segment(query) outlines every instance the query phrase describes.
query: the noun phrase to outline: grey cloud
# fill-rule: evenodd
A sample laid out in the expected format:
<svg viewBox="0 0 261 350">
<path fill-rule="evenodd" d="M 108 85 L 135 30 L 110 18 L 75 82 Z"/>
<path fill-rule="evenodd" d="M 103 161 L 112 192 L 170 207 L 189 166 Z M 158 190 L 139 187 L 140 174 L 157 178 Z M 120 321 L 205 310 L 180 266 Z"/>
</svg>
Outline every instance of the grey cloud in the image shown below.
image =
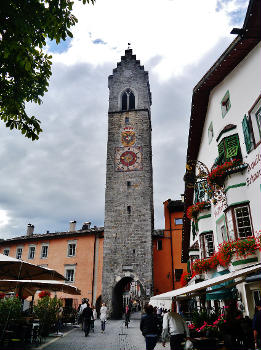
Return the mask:
<svg viewBox="0 0 261 350">
<path fill-rule="evenodd" d="M 83 222 L 87 220 L 98 226 L 104 226 L 104 204 L 108 98 L 107 79 L 117 62 L 95 67 L 87 64 L 78 64 L 70 66 L 55 63 L 49 89 L 41 106 L 28 105 L 28 113 L 35 114 L 42 122 L 43 133 L 38 142 L 32 142 L 15 131 L 11 132 L 2 125 L 0 129 L 0 155 L 1 159 L 0 176 L 0 209 L 6 210 L 11 219 L 8 225 L 0 229 L 0 237 L 5 238 L 25 234 L 27 222 L 34 224 L 36 233 L 63 231 L 68 229 L 68 222 L 73 219 L 77 220 L 77 227 L 80 228 Z M 163 228 L 163 209 L 162 202 L 169 198 L 176 199 L 184 191 L 183 176 L 184 172 L 192 88 L 226 47 L 227 43 L 221 42 L 201 62 L 186 68 L 183 75 L 178 78 L 173 78 L 161 83 L 151 70 L 161 58 L 157 57 L 142 63 L 149 72 L 153 102 L 152 109 L 155 222 L 155 228 Z"/>
</svg>

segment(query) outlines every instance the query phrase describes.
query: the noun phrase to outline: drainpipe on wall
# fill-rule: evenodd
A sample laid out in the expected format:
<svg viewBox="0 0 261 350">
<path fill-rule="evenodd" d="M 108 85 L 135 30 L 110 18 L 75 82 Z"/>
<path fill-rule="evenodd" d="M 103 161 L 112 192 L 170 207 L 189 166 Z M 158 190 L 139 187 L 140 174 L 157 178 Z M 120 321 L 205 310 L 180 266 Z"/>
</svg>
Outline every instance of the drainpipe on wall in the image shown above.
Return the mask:
<svg viewBox="0 0 261 350">
<path fill-rule="evenodd" d="M 92 285 L 92 296 L 91 298 L 92 302 L 93 307 L 94 305 L 94 284 L 95 274 L 96 258 L 96 232 L 94 232 L 94 239 L 93 260 L 93 268 Z"/>
<path fill-rule="evenodd" d="M 172 287 L 174 291 L 174 271 L 173 254 L 172 237 L 172 231 L 171 218 L 171 214 L 169 208 L 167 207 L 169 215 L 169 222 L 170 232 L 170 236 L 171 252 L 171 261 L 172 277 Z"/>
</svg>

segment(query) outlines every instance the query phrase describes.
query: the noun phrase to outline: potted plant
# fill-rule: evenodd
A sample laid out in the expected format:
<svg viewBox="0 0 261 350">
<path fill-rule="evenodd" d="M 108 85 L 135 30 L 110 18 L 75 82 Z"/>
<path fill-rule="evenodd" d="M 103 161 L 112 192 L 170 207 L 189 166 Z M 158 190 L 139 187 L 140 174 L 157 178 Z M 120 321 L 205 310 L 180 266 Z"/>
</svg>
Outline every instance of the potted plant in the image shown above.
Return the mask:
<svg viewBox="0 0 261 350">
<path fill-rule="evenodd" d="M 62 305 L 62 301 L 56 297 L 52 298 L 50 297 L 50 293 L 45 291 L 39 293 L 39 299 L 37 305 L 34 306 L 34 311 L 36 316 L 38 317 L 40 325 L 41 333 L 43 336 L 47 336 L 49 334 L 56 323 L 57 314 L 59 310 Z"/>
<path fill-rule="evenodd" d="M 225 179 L 227 175 L 227 170 L 229 170 L 239 165 L 242 161 L 239 159 L 234 159 L 230 161 L 228 161 L 226 162 L 213 168 L 209 174 L 208 175 L 207 180 L 210 185 L 216 185 L 220 187 L 224 184 Z"/>
<path fill-rule="evenodd" d="M 192 278 L 192 274 L 188 272 L 184 271 L 181 276 L 180 280 L 181 284 L 182 287 L 186 286 L 191 279 Z"/>
<path fill-rule="evenodd" d="M 196 220 L 199 213 L 206 208 L 208 208 L 210 205 L 210 203 L 206 201 L 201 201 L 203 202 L 198 202 L 188 207 L 186 213 L 187 217 L 191 220 L 192 219 Z"/>
<path fill-rule="evenodd" d="M 211 269 L 210 268 L 211 264 L 210 259 L 206 258 L 208 259 L 199 259 L 195 260 L 192 266 L 192 270 L 196 275 L 201 274 L 206 272 Z"/>
<path fill-rule="evenodd" d="M 22 301 L 17 297 L 12 297 L 14 296 L 8 297 L 3 297 L 3 295 L 1 292 L 0 307 L 0 325 L 3 325 L 7 323 L 13 322 L 17 320 L 21 317 L 22 313 Z M 1 328 L 4 329 L 4 327 Z"/>
<path fill-rule="evenodd" d="M 232 270 L 236 270 L 242 268 L 242 265 L 246 266 L 253 263 L 258 261 L 257 253 L 258 249 L 258 244 L 255 238 L 253 237 L 248 237 L 250 238 L 242 239 L 233 242 L 233 248 L 234 252 L 233 256 L 231 260 L 231 265 L 230 269 Z"/>
</svg>

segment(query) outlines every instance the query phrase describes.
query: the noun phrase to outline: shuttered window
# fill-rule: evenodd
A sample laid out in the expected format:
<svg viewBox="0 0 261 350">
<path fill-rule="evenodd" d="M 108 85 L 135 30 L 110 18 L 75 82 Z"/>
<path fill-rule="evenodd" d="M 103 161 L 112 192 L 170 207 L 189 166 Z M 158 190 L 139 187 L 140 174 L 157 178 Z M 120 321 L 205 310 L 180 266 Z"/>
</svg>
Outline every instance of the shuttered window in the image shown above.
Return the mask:
<svg viewBox="0 0 261 350">
<path fill-rule="evenodd" d="M 244 135 L 245 142 L 246 148 L 247 153 L 249 153 L 252 149 L 253 144 L 250 129 L 249 121 L 246 115 L 245 115 L 242 122 L 242 127 Z"/>
<path fill-rule="evenodd" d="M 226 156 L 226 160 L 237 157 L 239 152 L 239 142 L 238 135 L 236 134 L 229 137 L 225 138 L 225 144 Z"/>
<path fill-rule="evenodd" d="M 218 164 L 221 164 L 227 161 L 237 158 L 237 159 L 241 159 L 242 158 L 240 146 L 239 141 L 238 134 L 234 134 L 225 138 L 219 143 L 218 148 L 219 157 L 218 158 Z"/>
</svg>

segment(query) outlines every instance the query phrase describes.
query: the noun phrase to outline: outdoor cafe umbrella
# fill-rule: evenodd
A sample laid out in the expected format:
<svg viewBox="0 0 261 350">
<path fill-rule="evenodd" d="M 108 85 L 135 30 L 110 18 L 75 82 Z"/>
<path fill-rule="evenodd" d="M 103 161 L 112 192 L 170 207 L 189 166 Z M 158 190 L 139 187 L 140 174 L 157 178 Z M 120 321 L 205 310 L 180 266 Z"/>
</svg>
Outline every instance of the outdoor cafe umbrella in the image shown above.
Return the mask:
<svg viewBox="0 0 261 350">
<path fill-rule="evenodd" d="M 19 259 L 14 258 L 1 254 L 0 255 L 0 280 L 6 280 L 10 279 L 15 280 L 59 280 L 65 280 L 64 276 L 54 270 L 47 268 L 38 266 L 24 261 Z"/>
<path fill-rule="evenodd" d="M 60 281 L 48 280 L 0 280 L 0 291 L 5 293 L 10 292 L 14 292 L 25 299 L 29 296 L 33 296 L 37 290 L 43 290 L 55 292 L 61 292 L 73 295 L 80 295 L 81 291 L 76 287 L 66 283 Z"/>
</svg>

